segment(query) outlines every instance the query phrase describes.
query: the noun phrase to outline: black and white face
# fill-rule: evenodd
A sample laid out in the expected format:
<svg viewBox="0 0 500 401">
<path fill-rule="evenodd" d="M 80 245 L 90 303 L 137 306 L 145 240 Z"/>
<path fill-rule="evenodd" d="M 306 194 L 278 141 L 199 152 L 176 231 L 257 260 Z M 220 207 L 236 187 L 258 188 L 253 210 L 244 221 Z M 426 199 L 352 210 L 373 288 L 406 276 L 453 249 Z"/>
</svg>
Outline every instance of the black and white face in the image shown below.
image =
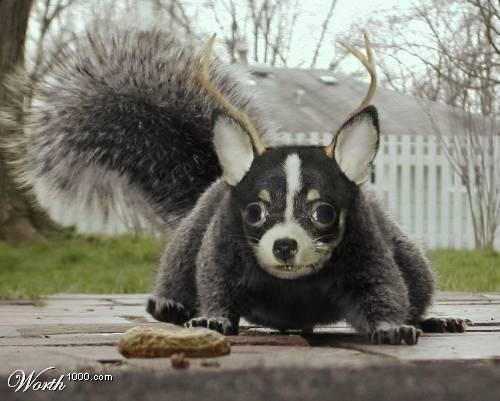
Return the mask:
<svg viewBox="0 0 500 401">
<path fill-rule="evenodd" d="M 329 159 L 323 147 L 281 147 L 268 149 L 261 156 L 254 156 L 251 144 L 245 133 L 238 126 L 226 120 L 217 121 L 214 142 L 226 181 L 234 187 L 234 194 L 241 211 L 242 223 L 247 240 L 254 252 L 260 267 L 273 276 L 284 279 L 296 279 L 319 271 L 329 259 L 334 249 L 341 243 L 346 227 L 346 216 L 357 186 L 367 178 L 370 163 L 375 155 L 378 142 L 378 125 L 375 112 L 370 109 L 349 122 L 340 130 L 334 157 Z"/>
<path fill-rule="evenodd" d="M 319 270 L 330 257 L 332 251 L 342 240 L 345 227 L 345 217 L 350 196 L 354 186 L 343 177 L 333 161 L 328 159 L 322 148 L 293 148 L 283 147 L 269 150 L 255 160 L 250 170 L 235 188 L 235 194 L 241 210 L 244 229 L 249 242 L 261 267 L 274 276 L 291 279 L 306 275 Z"/>
</svg>

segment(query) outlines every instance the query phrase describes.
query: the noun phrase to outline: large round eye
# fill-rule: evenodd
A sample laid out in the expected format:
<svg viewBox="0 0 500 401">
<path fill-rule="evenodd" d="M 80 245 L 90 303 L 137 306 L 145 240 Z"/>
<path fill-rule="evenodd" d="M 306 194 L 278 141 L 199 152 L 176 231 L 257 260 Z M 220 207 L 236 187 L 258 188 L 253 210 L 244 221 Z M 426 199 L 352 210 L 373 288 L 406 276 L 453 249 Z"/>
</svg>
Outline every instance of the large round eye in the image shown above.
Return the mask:
<svg viewBox="0 0 500 401">
<path fill-rule="evenodd" d="M 261 226 L 265 222 L 266 216 L 266 212 L 265 208 L 263 204 L 258 202 L 250 203 L 246 208 L 244 215 L 245 220 L 249 225 L 256 226 Z"/>
<path fill-rule="evenodd" d="M 336 213 L 334 207 L 327 203 L 319 202 L 313 205 L 312 214 L 311 213 L 313 223 L 320 228 L 325 228 L 332 224 L 336 217 Z"/>
</svg>

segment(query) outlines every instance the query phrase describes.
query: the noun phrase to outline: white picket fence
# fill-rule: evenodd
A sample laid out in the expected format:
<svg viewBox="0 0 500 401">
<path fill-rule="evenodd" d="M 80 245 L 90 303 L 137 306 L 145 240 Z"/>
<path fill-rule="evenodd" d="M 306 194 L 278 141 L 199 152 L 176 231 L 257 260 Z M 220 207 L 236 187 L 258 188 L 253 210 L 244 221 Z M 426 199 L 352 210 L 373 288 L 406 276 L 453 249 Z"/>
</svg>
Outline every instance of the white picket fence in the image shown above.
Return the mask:
<svg viewBox="0 0 500 401">
<path fill-rule="evenodd" d="M 465 188 L 439 145 L 437 137 L 417 135 L 382 135 L 378 156 L 375 161 L 370 185 L 377 193 L 380 200 L 386 209 L 412 237 L 419 241 L 428 249 L 444 248 L 471 249 L 475 247 L 473 225 Z M 328 144 L 332 137 L 330 133 L 282 133 L 278 142 L 282 144 L 313 145 Z M 500 157 L 500 138 L 495 138 L 497 141 L 493 157 Z M 500 250 L 500 232 L 494 247 Z"/>
</svg>

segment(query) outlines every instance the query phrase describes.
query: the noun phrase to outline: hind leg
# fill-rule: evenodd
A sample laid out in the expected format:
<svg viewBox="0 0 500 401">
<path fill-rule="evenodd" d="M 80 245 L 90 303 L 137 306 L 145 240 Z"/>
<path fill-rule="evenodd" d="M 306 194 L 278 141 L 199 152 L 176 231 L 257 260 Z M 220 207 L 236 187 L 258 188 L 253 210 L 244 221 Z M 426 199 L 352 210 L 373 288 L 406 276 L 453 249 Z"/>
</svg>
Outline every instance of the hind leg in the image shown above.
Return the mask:
<svg viewBox="0 0 500 401">
<path fill-rule="evenodd" d="M 226 187 L 222 181 L 217 181 L 201 196 L 195 207 L 182 221 L 171 237 L 159 264 L 153 292 L 147 304 L 147 311 L 157 320 L 181 325 L 193 317 L 199 314 L 199 301 L 196 283 L 196 260 L 206 228 L 215 209 L 218 205 Z"/>
<path fill-rule="evenodd" d="M 432 299 L 435 289 L 435 280 L 433 271 L 424 253 L 416 243 L 406 236 L 398 226 L 386 215 L 384 211 L 377 202 L 373 202 L 372 205 L 376 211 L 375 215 L 377 220 L 377 224 L 392 247 L 394 259 L 402 274 L 408 291 L 409 303 L 408 319 L 411 325 L 420 321 L 426 310 L 431 304 Z"/>
<path fill-rule="evenodd" d="M 189 257 L 189 253 L 182 252 L 185 247 L 175 241 L 167 248 L 160 262 L 152 296 L 148 299 L 146 307 L 147 311 L 156 319 L 160 321 L 182 325 L 196 313 L 197 307 L 196 303 L 197 297 L 194 279 L 194 263 L 190 263 Z"/>
<path fill-rule="evenodd" d="M 156 319 L 160 321 L 182 325 L 197 312 L 197 295 L 195 279 L 195 260 L 197 252 L 196 246 L 190 247 L 197 240 L 189 236 L 190 233 L 183 230 L 177 230 L 167 247 L 160 261 L 158 269 L 152 296 L 148 300 L 146 310 Z"/>
<path fill-rule="evenodd" d="M 461 333 L 465 331 L 467 326 L 467 321 L 463 319 L 447 318 L 423 318 L 423 316 L 430 305 L 435 286 L 433 273 L 429 263 L 419 248 L 402 235 L 398 240 L 395 240 L 395 258 L 402 272 L 408 287 L 410 300 L 410 322 L 425 332 L 454 332 Z"/>
</svg>

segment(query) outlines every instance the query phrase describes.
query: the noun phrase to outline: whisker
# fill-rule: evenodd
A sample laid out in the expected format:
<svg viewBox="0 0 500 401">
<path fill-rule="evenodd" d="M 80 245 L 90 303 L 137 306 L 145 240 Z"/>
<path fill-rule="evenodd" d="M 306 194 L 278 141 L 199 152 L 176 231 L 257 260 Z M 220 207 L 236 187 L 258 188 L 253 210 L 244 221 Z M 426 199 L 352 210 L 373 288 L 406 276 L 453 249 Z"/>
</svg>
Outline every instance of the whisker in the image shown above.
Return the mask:
<svg viewBox="0 0 500 401">
<path fill-rule="evenodd" d="M 329 234 L 322 236 L 313 238 L 313 242 L 315 242 L 325 238 L 333 237 L 335 235 L 333 234 Z"/>
</svg>

